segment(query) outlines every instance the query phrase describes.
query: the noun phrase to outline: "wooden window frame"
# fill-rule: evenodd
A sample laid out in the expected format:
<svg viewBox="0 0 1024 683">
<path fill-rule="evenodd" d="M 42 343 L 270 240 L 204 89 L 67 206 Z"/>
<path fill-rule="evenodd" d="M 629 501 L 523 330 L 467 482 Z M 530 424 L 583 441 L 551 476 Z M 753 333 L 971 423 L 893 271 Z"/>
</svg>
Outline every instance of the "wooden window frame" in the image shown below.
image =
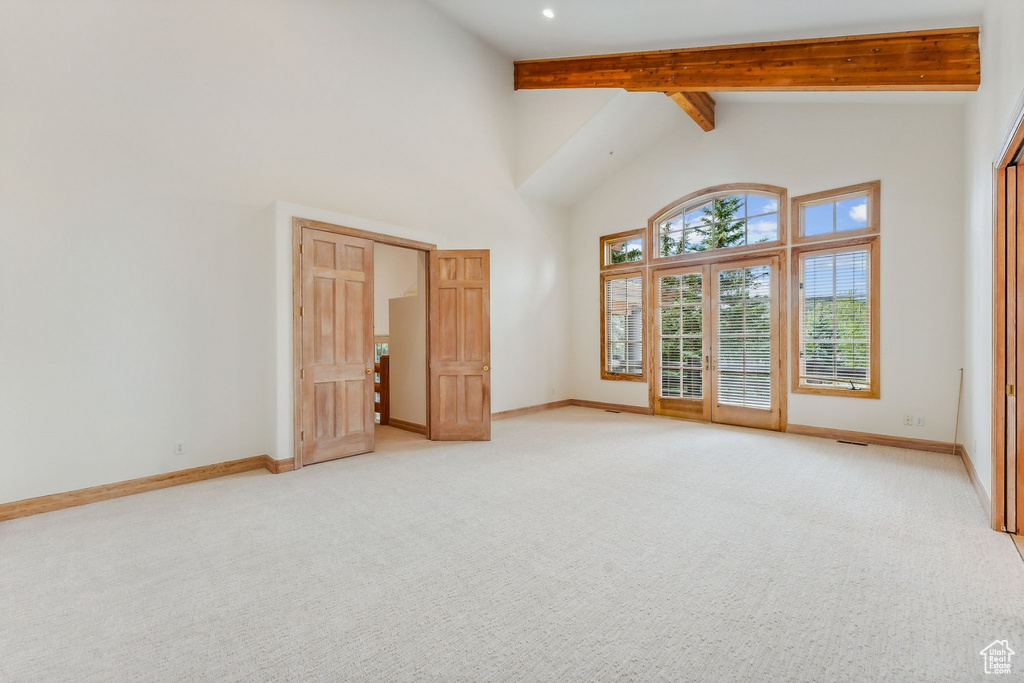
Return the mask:
<svg viewBox="0 0 1024 683">
<path fill-rule="evenodd" d="M 646 237 L 646 231 L 643 227 L 638 229 L 632 230 L 606 235 L 600 237 L 599 269 L 603 271 L 614 270 L 623 270 L 634 269 L 647 263 L 648 257 L 648 241 Z M 641 242 L 641 259 L 637 261 L 630 261 L 617 264 L 612 264 L 606 263 L 607 249 L 608 243 L 613 242 L 624 241 L 635 237 L 639 237 Z"/>
<path fill-rule="evenodd" d="M 880 235 L 858 237 L 793 247 L 791 255 L 791 298 L 790 314 L 794 319 L 791 325 L 794 360 L 792 365 L 790 390 L 796 394 L 804 394 L 869 399 L 880 399 L 880 372 L 881 366 L 880 349 Z M 855 250 L 859 247 L 867 247 L 868 259 L 869 346 L 869 388 L 863 390 L 807 386 L 802 384 L 800 375 L 803 319 L 801 308 L 800 270 L 804 258 L 810 255 L 847 252 Z"/>
<path fill-rule="evenodd" d="M 638 382 L 647 382 L 649 365 L 647 356 L 648 334 L 649 290 L 646 273 L 646 269 L 630 269 L 614 268 L 600 274 L 600 339 L 601 349 L 600 354 L 601 380 L 608 380 Z M 607 365 L 607 336 L 606 283 L 611 280 L 627 279 L 639 277 L 641 285 L 641 373 L 636 375 L 609 371 Z"/>
<path fill-rule="evenodd" d="M 753 183 L 732 183 L 707 187 L 679 198 L 660 210 L 648 220 L 647 235 L 647 243 L 651 246 L 647 263 L 660 265 L 681 263 L 702 262 L 719 255 L 727 255 L 731 259 L 750 254 L 758 254 L 783 248 L 788 244 L 787 237 L 788 229 L 787 220 L 788 192 L 786 188 L 772 185 Z M 710 198 L 715 194 L 731 194 L 750 193 L 761 193 L 777 195 L 778 201 L 778 235 L 776 240 L 762 243 L 717 249 L 712 251 L 696 252 L 671 256 L 661 256 L 656 247 L 660 238 L 658 224 L 669 216 L 682 210 L 687 205 L 704 198 Z"/>
<path fill-rule="evenodd" d="M 880 230 L 880 203 L 881 181 L 875 181 L 847 186 L 792 198 L 791 217 L 793 229 L 793 244 L 814 244 L 877 234 Z M 806 206 L 841 201 L 844 197 L 866 193 L 868 200 L 868 224 L 866 228 L 839 232 L 832 232 L 820 235 L 806 236 L 803 233 L 802 211 Z"/>
</svg>

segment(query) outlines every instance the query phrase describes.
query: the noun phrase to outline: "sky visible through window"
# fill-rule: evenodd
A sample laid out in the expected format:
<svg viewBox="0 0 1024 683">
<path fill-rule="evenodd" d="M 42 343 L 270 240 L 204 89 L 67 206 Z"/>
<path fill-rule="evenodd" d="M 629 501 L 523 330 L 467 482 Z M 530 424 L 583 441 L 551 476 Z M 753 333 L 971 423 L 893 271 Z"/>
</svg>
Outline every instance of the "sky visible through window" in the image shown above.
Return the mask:
<svg viewBox="0 0 1024 683">
<path fill-rule="evenodd" d="M 804 236 L 814 236 L 854 230 L 861 230 L 868 227 L 868 197 L 866 192 L 862 194 L 818 204 L 805 205 L 802 210 L 803 232 Z"/>
<path fill-rule="evenodd" d="M 660 256 L 668 256 L 776 241 L 779 236 L 778 216 L 779 200 L 776 195 L 747 193 L 734 195 L 729 194 L 705 197 L 695 201 L 659 224 L 660 244 Z"/>
</svg>

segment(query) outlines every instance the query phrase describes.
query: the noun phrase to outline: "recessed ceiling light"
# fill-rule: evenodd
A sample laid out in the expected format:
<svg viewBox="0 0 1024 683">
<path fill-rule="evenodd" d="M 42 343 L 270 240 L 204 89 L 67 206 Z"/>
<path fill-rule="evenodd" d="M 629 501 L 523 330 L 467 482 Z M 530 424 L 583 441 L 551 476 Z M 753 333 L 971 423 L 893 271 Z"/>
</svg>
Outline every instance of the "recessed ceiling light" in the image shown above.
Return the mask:
<svg viewBox="0 0 1024 683">
<path fill-rule="evenodd" d="M 547 8 L 542 11 L 543 16 L 544 16 L 549 19 L 553 19 L 555 15 L 554 11 L 549 8 Z"/>
</svg>

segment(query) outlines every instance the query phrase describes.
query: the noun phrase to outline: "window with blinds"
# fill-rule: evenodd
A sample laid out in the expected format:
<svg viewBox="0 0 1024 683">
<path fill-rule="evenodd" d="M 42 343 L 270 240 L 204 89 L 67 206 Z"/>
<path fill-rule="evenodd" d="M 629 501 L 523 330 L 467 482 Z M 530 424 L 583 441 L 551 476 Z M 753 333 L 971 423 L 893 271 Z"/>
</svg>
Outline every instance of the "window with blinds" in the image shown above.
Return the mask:
<svg viewBox="0 0 1024 683">
<path fill-rule="evenodd" d="M 809 251 L 797 254 L 799 315 L 799 359 L 795 390 L 820 393 L 877 397 L 877 311 L 875 306 L 877 282 L 877 237 L 863 243 L 844 247 Z"/>
<path fill-rule="evenodd" d="M 718 278 L 717 316 L 718 320 L 717 349 L 717 403 L 722 404 L 763 409 L 771 408 L 771 267 L 766 264 L 750 267 L 719 270 Z"/>
<path fill-rule="evenodd" d="M 666 398 L 703 399 L 704 371 L 703 347 L 704 331 L 703 308 L 703 276 L 701 272 L 694 272 L 659 277 L 659 307 L 661 376 L 660 380 L 660 396 Z"/>
<path fill-rule="evenodd" d="M 602 275 L 602 378 L 644 381 L 644 331 L 643 278 L 641 272 L 619 275 Z"/>
</svg>

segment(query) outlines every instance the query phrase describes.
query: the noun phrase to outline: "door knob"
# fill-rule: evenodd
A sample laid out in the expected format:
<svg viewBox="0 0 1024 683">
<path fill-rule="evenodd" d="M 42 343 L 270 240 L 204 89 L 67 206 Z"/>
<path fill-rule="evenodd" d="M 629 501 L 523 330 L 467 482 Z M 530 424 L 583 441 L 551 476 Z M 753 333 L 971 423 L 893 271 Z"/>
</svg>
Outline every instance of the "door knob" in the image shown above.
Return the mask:
<svg viewBox="0 0 1024 683">
<path fill-rule="evenodd" d="M 485 365 L 483 367 L 483 371 L 485 372 L 489 371 L 489 366 Z"/>
<path fill-rule="evenodd" d="M 370 374 L 372 373 L 372 369 L 370 368 L 366 368 L 365 372 L 367 373 L 365 374 Z"/>
</svg>

